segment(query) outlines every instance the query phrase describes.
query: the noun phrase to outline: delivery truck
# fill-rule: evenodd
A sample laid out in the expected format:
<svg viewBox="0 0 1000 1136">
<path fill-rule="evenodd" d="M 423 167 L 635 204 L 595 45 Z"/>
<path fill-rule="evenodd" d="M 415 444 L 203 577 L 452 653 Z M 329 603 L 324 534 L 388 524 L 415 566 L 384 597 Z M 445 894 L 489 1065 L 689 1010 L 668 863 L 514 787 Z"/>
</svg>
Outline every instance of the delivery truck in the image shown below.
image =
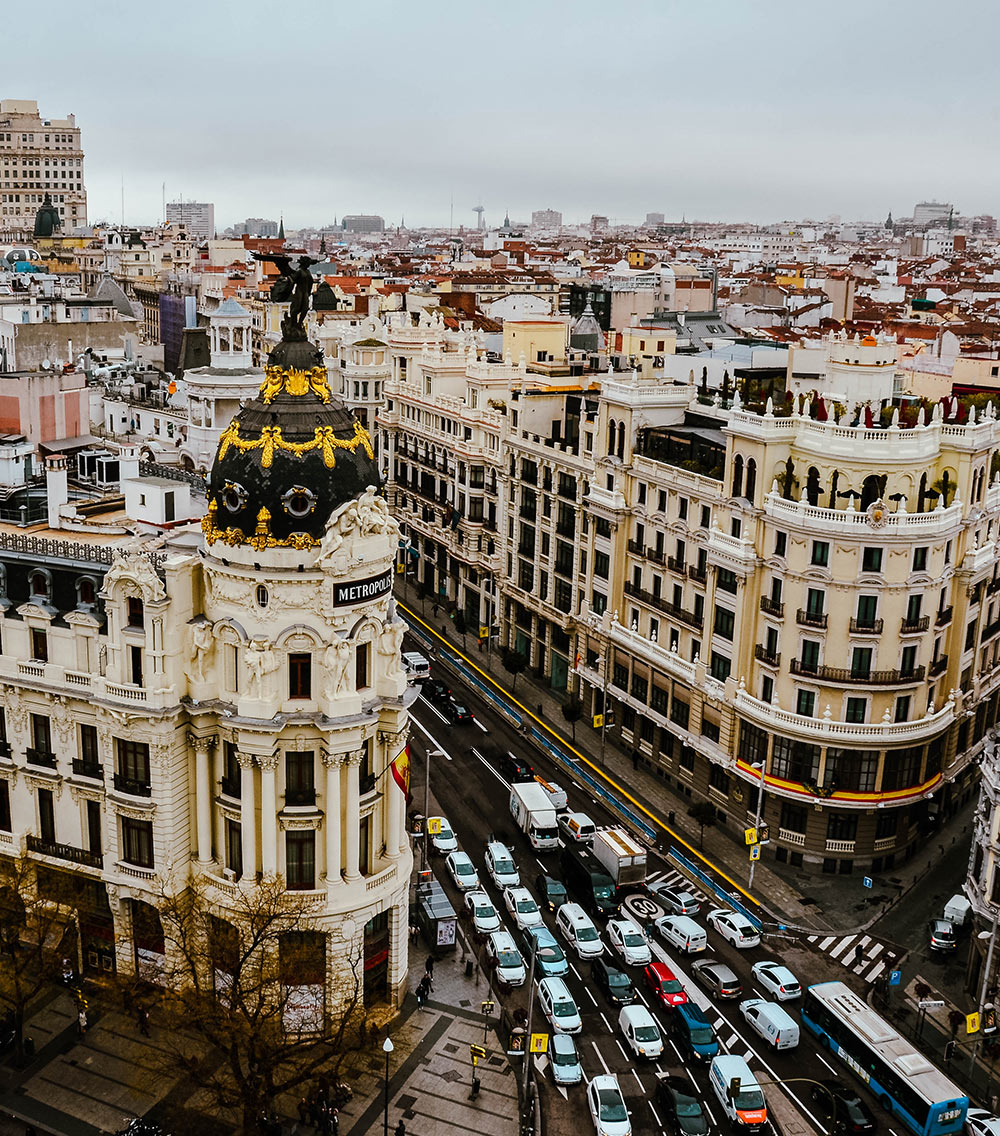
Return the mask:
<svg viewBox="0 0 1000 1136">
<path fill-rule="evenodd" d="M 511 784 L 510 812 L 519 829 L 524 833 L 535 850 L 542 851 L 556 849 L 559 843 L 555 811 L 547 794 L 540 784 L 533 780 L 527 782 Z"/>
<path fill-rule="evenodd" d="M 597 829 L 594 835 L 592 846 L 593 854 L 612 878 L 618 888 L 633 888 L 640 887 L 645 883 L 647 871 L 647 849 L 621 828 Z"/>
</svg>

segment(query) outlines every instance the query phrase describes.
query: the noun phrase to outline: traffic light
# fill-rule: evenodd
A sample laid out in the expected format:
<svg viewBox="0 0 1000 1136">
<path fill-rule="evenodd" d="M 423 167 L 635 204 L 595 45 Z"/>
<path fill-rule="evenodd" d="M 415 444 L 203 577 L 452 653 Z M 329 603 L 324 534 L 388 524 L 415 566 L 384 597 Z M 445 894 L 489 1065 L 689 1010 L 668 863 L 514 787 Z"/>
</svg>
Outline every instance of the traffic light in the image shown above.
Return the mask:
<svg viewBox="0 0 1000 1136">
<path fill-rule="evenodd" d="M 955 1040 L 949 1040 L 946 1044 L 944 1052 L 944 1058 L 946 1064 L 952 1059 L 957 1042 Z"/>
</svg>

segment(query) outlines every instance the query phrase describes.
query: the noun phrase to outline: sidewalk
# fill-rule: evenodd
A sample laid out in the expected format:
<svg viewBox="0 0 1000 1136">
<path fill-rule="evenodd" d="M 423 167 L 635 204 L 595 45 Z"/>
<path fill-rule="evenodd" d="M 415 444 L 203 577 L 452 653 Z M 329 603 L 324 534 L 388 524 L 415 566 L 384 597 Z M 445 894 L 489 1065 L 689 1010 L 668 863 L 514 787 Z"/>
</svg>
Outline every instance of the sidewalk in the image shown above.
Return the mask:
<svg viewBox="0 0 1000 1136">
<path fill-rule="evenodd" d="M 757 863 L 753 891 L 770 912 L 792 926 L 843 933 L 867 930 L 900 898 L 912 890 L 933 863 L 938 845 L 947 845 L 962 837 L 974 804 L 970 804 L 964 812 L 950 819 L 929 841 L 927 851 L 892 869 L 888 879 L 878 877 L 875 889 L 864 894 L 860 874 L 844 876 L 807 872 L 777 864 L 772 857 Z M 749 864 L 740 817 L 732 816 L 729 823 L 705 829 L 703 848 L 699 844 L 699 827 L 686 814 L 693 800 L 683 796 L 645 759 L 635 769 L 631 757 L 607 734 L 603 762 L 600 751 L 600 734 L 582 720 L 577 724 L 575 744 L 560 710 L 565 700 L 534 680 L 528 670 L 517 678 L 516 698 L 621 787 L 666 821 L 670 812 L 675 813 L 671 828 L 740 886 L 747 887 Z M 475 633 L 458 636 L 442 605 L 434 618 L 431 599 L 423 601 L 424 614 L 414 585 L 397 581 L 396 596 L 453 646 L 462 651 L 502 688 L 509 691 L 512 677 L 503 669 L 498 651 L 479 653 Z"/>
</svg>

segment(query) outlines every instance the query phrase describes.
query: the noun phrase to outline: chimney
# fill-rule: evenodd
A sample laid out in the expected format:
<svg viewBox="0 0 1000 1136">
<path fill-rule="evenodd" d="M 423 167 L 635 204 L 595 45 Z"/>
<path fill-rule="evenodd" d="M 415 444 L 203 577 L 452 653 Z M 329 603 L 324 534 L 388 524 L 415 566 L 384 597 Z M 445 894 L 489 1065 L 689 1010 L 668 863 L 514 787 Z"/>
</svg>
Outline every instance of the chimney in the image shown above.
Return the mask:
<svg viewBox="0 0 1000 1136">
<path fill-rule="evenodd" d="M 120 481 L 139 477 L 139 466 L 140 462 L 138 445 L 132 444 L 122 444 L 119 449 L 119 475 Z"/>
<path fill-rule="evenodd" d="M 55 530 L 61 527 L 60 509 L 63 505 L 68 503 L 68 483 L 67 460 L 64 454 L 55 454 L 46 457 L 46 480 L 47 518 L 49 528 Z"/>
</svg>

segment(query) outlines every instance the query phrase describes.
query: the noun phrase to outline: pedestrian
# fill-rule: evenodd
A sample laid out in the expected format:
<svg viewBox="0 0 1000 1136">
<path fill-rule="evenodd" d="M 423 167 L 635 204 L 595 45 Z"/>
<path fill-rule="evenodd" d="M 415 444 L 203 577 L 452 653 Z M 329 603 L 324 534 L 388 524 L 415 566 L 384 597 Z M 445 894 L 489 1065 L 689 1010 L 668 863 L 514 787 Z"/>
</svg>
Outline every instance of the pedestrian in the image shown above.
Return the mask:
<svg viewBox="0 0 1000 1136">
<path fill-rule="evenodd" d="M 433 954 L 429 954 L 425 962 L 425 970 L 433 981 L 433 972 L 435 960 Z"/>
<path fill-rule="evenodd" d="M 314 1095 L 310 1100 L 308 1106 L 309 1118 L 311 1125 L 315 1128 L 319 1128 L 320 1118 L 320 1107 L 318 1097 Z"/>
<path fill-rule="evenodd" d="M 400 1119 L 396 1127 L 395 1131 L 394 1136 L 406 1136 L 406 1132 L 405 1125 L 403 1119 Z"/>
<path fill-rule="evenodd" d="M 640 754 L 638 748 L 633 748 L 631 754 L 632 765 L 634 770 L 638 770 L 639 766 Z"/>
<path fill-rule="evenodd" d="M 853 960 L 853 964 L 856 965 L 860 964 L 864 958 L 864 950 L 863 945 L 859 944 L 855 947 Z"/>
<path fill-rule="evenodd" d="M 339 1136 L 339 1109 L 333 1108 L 331 1116 L 331 1136 Z"/>
<path fill-rule="evenodd" d="M 81 1038 L 85 1036 L 87 1031 L 88 1025 L 87 1014 L 86 1010 L 81 1008 L 78 1014 L 78 1033 Z"/>
<path fill-rule="evenodd" d="M 372 1046 L 377 1048 L 379 1036 L 379 1025 L 374 1021 L 369 1024 L 369 1029 Z"/>
<path fill-rule="evenodd" d="M 424 976 L 423 981 L 426 987 L 428 993 L 433 991 L 433 982 L 431 973 L 427 971 Z"/>
<path fill-rule="evenodd" d="M 310 1117 L 309 1103 L 304 1096 L 298 1103 L 297 1109 L 301 1126 L 304 1127 L 309 1123 Z"/>
<path fill-rule="evenodd" d="M 148 1025 L 149 1014 L 147 1009 L 140 1007 L 138 1011 L 138 1023 L 141 1035 L 146 1037 L 150 1036 Z"/>
</svg>

